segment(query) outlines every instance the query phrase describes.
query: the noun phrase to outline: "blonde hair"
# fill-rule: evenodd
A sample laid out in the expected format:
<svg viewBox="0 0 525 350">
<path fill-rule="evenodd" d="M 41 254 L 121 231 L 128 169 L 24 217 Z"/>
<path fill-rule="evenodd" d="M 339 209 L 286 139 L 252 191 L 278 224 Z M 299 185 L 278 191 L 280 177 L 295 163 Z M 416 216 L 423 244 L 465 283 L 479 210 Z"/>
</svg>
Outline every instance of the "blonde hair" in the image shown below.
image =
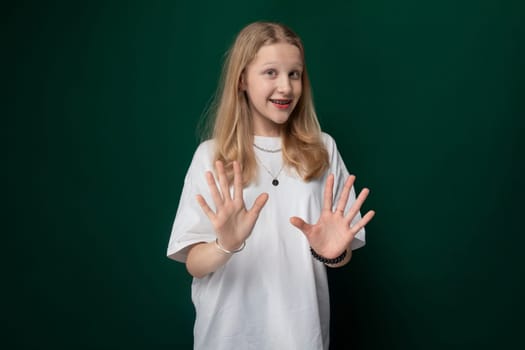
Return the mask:
<svg viewBox="0 0 525 350">
<path fill-rule="evenodd" d="M 321 138 L 321 130 L 313 104 L 311 87 L 305 64 L 303 44 L 298 36 L 290 29 L 282 24 L 266 22 L 255 22 L 242 29 L 227 54 L 217 95 L 214 110 L 211 115 L 212 135 L 207 135 L 214 139 L 216 148 L 214 159 L 223 161 L 230 181 L 233 176 L 232 161 L 237 160 L 241 166 L 243 178 L 245 185 L 254 180 L 257 173 L 257 164 L 253 147 L 253 130 L 251 114 L 246 95 L 240 87 L 241 76 L 246 68 L 255 57 L 261 46 L 278 43 L 288 43 L 299 48 L 303 62 L 302 85 L 302 95 L 288 120 L 281 129 L 282 146 L 284 163 L 287 167 L 294 168 L 301 177 L 307 181 L 320 177 L 328 167 L 328 155 Z"/>
</svg>

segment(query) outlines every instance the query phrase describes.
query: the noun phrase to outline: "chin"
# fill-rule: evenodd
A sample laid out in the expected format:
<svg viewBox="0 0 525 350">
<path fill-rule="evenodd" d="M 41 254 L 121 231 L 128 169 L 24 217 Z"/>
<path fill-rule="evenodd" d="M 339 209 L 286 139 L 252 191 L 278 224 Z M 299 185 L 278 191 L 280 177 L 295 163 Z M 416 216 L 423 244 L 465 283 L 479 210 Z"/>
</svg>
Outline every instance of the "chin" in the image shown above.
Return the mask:
<svg viewBox="0 0 525 350">
<path fill-rule="evenodd" d="M 287 123 L 291 118 L 291 114 L 292 116 L 293 108 L 292 110 L 275 114 L 270 118 L 274 123 L 279 124 L 281 125 Z"/>
<path fill-rule="evenodd" d="M 277 118 L 272 118 L 272 120 L 274 123 L 279 125 L 282 126 L 287 123 L 290 118 L 288 115 L 286 118 L 281 118 L 283 117 Z"/>
</svg>

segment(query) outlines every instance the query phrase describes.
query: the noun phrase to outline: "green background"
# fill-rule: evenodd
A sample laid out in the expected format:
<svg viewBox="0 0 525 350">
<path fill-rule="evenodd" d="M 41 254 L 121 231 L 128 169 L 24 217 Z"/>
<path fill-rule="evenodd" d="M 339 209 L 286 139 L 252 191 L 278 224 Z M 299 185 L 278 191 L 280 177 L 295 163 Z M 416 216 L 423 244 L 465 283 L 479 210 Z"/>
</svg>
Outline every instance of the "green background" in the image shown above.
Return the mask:
<svg viewBox="0 0 525 350">
<path fill-rule="evenodd" d="M 190 278 L 183 265 L 166 259 L 165 252 L 184 176 L 198 141 L 196 127 L 215 90 L 224 53 L 241 27 L 257 19 L 282 21 L 296 30 L 304 40 L 317 109 L 323 129 L 335 138 L 350 171 L 358 175 L 357 187 L 369 186 L 372 190 L 365 209 L 375 208 L 377 215 L 368 227 L 368 246 L 356 252 L 351 265 L 330 272 L 333 313 L 332 349 L 373 349 L 514 348 L 523 346 L 524 280 L 522 211 L 523 201 L 525 23 L 523 2 L 502 0 L 428 1 L 403 0 L 297 1 L 147 1 L 15 1 L 2 9 L 3 63 L 3 141 L 5 151 L 2 179 L 5 186 L 2 265 L 2 343 L 12 348 L 43 348 L 64 349 L 83 344 L 89 348 L 165 349 L 191 349 L 194 312 L 190 297 Z"/>
</svg>

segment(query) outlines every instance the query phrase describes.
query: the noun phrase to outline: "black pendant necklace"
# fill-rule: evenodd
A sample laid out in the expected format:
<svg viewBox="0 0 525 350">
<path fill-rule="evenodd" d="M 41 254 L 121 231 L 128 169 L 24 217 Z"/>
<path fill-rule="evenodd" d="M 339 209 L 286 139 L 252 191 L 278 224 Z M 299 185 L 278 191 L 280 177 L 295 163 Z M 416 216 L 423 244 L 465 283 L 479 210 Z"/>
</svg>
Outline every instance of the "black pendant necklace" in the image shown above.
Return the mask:
<svg viewBox="0 0 525 350">
<path fill-rule="evenodd" d="M 264 164 L 256 154 L 257 161 L 258 160 L 261 165 L 272 178 L 273 178 L 272 183 L 273 186 L 278 186 L 279 184 L 278 176 L 279 176 L 283 168 L 284 164 L 281 167 L 277 175 L 274 175 Z"/>
</svg>

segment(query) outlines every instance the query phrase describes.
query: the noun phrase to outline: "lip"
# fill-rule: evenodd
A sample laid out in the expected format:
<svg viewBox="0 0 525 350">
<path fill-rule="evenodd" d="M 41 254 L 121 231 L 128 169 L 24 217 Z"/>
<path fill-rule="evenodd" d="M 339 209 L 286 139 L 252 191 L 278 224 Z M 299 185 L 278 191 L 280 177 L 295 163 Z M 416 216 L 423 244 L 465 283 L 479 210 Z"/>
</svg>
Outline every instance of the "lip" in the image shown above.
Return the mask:
<svg viewBox="0 0 525 350">
<path fill-rule="evenodd" d="M 292 102 L 292 100 L 290 99 L 270 99 L 270 101 L 276 108 L 281 109 L 285 109 L 289 108 Z"/>
</svg>

